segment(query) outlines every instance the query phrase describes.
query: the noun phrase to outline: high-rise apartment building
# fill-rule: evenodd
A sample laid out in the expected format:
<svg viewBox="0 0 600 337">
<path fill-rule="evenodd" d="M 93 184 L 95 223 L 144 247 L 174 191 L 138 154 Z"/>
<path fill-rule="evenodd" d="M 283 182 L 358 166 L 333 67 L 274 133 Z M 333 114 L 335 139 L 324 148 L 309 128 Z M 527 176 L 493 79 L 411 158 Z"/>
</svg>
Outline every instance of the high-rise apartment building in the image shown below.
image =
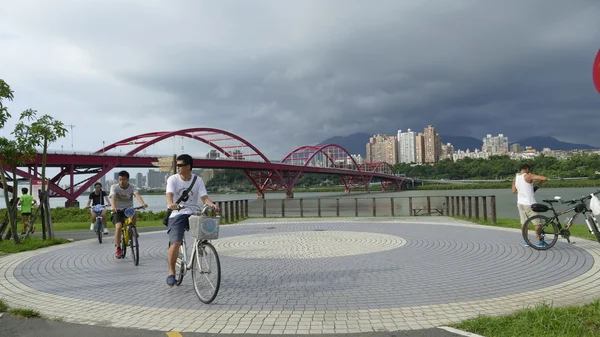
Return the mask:
<svg viewBox="0 0 600 337">
<path fill-rule="evenodd" d="M 143 177 L 142 173 L 137 173 L 136 176 L 136 186 L 139 190 L 140 189 L 143 187 Z"/>
<path fill-rule="evenodd" d="M 423 164 L 425 159 L 425 150 L 424 137 L 423 133 L 418 133 L 415 137 L 416 160 L 417 165 L 418 164 Z"/>
<path fill-rule="evenodd" d="M 442 152 L 441 159 L 448 159 L 453 160 L 454 147 L 453 146 L 451 143 L 446 143 L 448 144 L 442 144 Z"/>
<path fill-rule="evenodd" d="M 369 143 L 366 144 L 366 160 L 369 162 L 385 162 L 391 165 L 395 165 L 398 162 L 397 157 L 398 152 L 397 148 L 398 144 L 395 136 L 391 136 L 384 134 L 377 134 L 370 138 Z"/>
<path fill-rule="evenodd" d="M 416 137 L 416 133 L 410 129 L 408 129 L 407 132 L 403 132 L 399 129 L 397 133 L 398 149 L 398 163 L 417 163 Z"/>
<path fill-rule="evenodd" d="M 494 137 L 490 134 L 487 134 L 486 138 L 483 138 L 482 152 L 486 152 L 492 154 L 499 154 L 508 153 L 508 137 L 505 137 L 502 133 Z"/>
<path fill-rule="evenodd" d="M 424 162 L 432 164 L 439 162 L 441 155 L 442 150 L 441 147 L 441 136 L 433 126 L 429 125 L 424 130 L 423 137 L 424 135 L 424 152 L 425 158 Z"/>
</svg>

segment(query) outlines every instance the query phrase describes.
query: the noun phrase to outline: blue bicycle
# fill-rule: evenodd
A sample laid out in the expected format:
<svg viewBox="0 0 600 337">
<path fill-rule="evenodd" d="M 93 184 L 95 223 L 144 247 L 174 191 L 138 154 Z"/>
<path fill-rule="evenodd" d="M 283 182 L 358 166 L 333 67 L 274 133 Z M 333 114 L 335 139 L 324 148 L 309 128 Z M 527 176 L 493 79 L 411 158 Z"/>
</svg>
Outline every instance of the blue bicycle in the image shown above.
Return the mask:
<svg viewBox="0 0 600 337">
<path fill-rule="evenodd" d="M 100 244 L 102 243 L 103 229 L 102 215 L 101 215 L 103 211 L 106 207 L 105 205 L 98 204 L 94 206 L 90 206 L 91 210 L 96 213 L 96 221 L 94 225 L 94 230 L 96 233 Z"/>
</svg>

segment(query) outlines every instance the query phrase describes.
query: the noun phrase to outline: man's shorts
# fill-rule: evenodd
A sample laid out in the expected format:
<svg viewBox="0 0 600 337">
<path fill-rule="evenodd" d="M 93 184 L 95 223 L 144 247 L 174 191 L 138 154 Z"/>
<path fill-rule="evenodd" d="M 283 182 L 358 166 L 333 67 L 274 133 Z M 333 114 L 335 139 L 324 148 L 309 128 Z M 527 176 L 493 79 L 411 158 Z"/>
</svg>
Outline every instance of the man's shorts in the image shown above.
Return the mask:
<svg viewBox="0 0 600 337">
<path fill-rule="evenodd" d="M 171 243 L 178 242 L 182 242 L 185 232 L 185 230 L 189 229 L 189 220 L 190 214 L 180 214 L 174 217 L 170 217 L 168 223 L 168 228 L 167 232 L 169 236 L 169 240 Z"/>
<path fill-rule="evenodd" d="M 30 216 L 31 214 L 31 212 L 22 212 L 21 215 L 24 216 Z"/>
<path fill-rule="evenodd" d="M 519 204 L 517 204 L 519 212 L 520 219 L 522 226 L 527 220 L 527 219 L 533 216 L 538 214 L 539 213 L 533 211 L 531 205 Z M 542 224 L 539 218 L 534 220 L 534 225 L 540 225 Z"/>
<path fill-rule="evenodd" d="M 127 218 L 124 213 L 124 210 L 117 210 L 117 212 L 113 212 L 112 215 L 111 219 L 113 224 L 116 225 L 117 223 L 121 223 L 122 224 L 125 220 Z"/>
</svg>

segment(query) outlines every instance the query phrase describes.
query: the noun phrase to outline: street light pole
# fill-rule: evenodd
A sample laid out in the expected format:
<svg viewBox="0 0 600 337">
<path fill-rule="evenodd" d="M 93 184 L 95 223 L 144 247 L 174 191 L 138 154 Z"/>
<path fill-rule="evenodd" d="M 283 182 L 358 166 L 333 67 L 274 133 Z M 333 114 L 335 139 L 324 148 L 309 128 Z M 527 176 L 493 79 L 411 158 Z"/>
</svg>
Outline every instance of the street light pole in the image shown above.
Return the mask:
<svg viewBox="0 0 600 337">
<path fill-rule="evenodd" d="M 76 126 L 74 125 L 70 124 L 65 126 L 69 126 L 71 130 L 71 145 L 72 151 L 74 151 L 73 144 L 73 128 Z"/>
</svg>

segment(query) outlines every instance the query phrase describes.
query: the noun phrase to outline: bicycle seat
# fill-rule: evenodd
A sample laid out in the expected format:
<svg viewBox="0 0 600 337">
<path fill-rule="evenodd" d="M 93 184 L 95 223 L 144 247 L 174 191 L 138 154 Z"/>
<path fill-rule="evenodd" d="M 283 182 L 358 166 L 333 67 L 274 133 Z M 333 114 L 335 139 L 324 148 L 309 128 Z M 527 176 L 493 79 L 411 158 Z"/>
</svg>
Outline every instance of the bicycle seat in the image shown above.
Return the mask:
<svg viewBox="0 0 600 337">
<path fill-rule="evenodd" d="M 542 202 L 551 203 L 555 203 L 559 202 L 559 200 L 547 199 L 541 201 L 544 201 Z"/>
</svg>

